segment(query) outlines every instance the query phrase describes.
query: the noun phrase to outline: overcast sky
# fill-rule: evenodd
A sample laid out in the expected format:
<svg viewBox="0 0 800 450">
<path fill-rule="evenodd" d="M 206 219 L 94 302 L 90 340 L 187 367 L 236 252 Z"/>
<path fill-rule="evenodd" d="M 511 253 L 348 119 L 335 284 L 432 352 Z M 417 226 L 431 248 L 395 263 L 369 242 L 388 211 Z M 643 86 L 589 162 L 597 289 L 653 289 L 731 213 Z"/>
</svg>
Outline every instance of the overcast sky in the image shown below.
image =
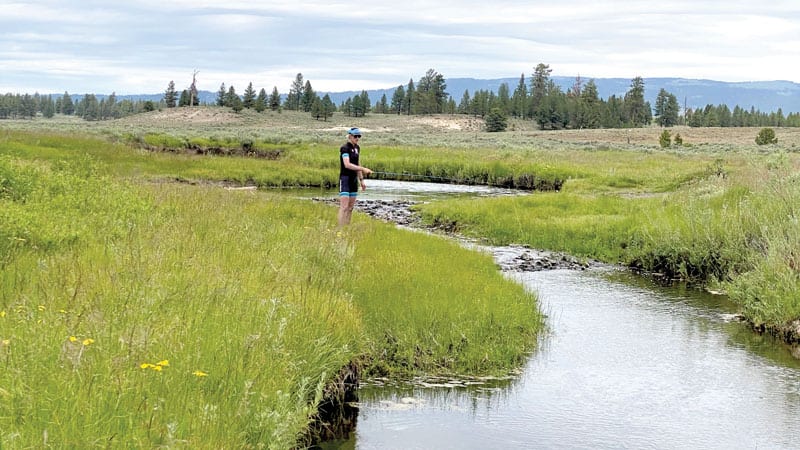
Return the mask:
<svg viewBox="0 0 800 450">
<path fill-rule="evenodd" d="M 163 92 L 172 79 L 180 91 L 190 85 L 193 71 L 197 71 L 198 90 L 217 91 L 222 83 L 242 93 L 250 81 L 258 89 L 287 91 L 298 72 L 319 92 L 387 88 L 419 79 L 430 67 L 447 78 L 480 78 L 529 77 L 538 63 L 549 64 L 553 75 L 589 78 L 679 77 L 733 81 L 800 80 L 800 0 L 525 0 L 420 0 L 359 2 L 343 0 L 294 1 L 224 0 L 0 0 L 0 93 L 64 93 L 131 94 Z"/>
</svg>

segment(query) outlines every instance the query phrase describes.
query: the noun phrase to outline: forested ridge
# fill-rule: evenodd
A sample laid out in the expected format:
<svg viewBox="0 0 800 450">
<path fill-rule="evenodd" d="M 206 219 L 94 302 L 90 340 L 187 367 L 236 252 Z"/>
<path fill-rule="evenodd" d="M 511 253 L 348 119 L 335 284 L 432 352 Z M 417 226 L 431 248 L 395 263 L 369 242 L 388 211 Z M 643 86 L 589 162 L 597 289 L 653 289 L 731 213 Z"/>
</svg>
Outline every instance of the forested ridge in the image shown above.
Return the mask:
<svg viewBox="0 0 800 450">
<path fill-rule="evenodd" d="M 653 105 L 644 99 L 645 82 L 642 77 L 632 78 L 627 93 L 600 98 L 595 80 L 576 77 L 571 87 L 565 90 L 552 81 L 550 65 L 539 63 L 528 78 L 523 73 L 515 87 L 503 82 L 496 90 L 480 89 L 473 92 L 465 91 L 458 100 L 447 92 L 447 81 L 443 75 L 431 68 L 416 81 L 412 78 L 392 90 L 390 96 L 384 94 L 378 99 L 371 99 L 366 89 L 336 105 L 328 94 L 320 95 L 299 72 L 286 94 L 281 94 L 276 85 L 269 91 L 262 87 L 258 92 L 251 81 L 240 95 L 234 86 L 222 82 L 213 102 L 200 103 L 194 75 L 190 86 L 180 92 L 176 90 L 174 81 L 170 81 L 160 100 L 118 100 L 116 95 L 100 96 L 89 94 L 75 97 L 66 92 L 62 95 L 18 94 L 7 93 L 0 97 L 0 119 L 53 118 L 56 114 L 73 115 L 91 121 L 114 119 L 139 113 L 170 108 L 200 105 L 214 105 L 238 112 L 248 108 L 258 112 L 288 110 L 307 112 L 315 120 L 328 120 L 335 112 L 356 118 L 369 114 L 424 115 L 437 114 L 463 114 L 486 119 L 488 131 L 503 131 L 508 117 L 534 121 L 542 130 L 614 128 L 631 128 L 656 124 L 663 127 L 686 125 L 693 127 L 800 127 L 800 113 L 792 112 L 785 116 L 781 108 L 765 113 L 752 106 L 707 105 L 701 108 L 682 107 L 677 97 L 665 89 L 660 89 Z"/>
</svg>

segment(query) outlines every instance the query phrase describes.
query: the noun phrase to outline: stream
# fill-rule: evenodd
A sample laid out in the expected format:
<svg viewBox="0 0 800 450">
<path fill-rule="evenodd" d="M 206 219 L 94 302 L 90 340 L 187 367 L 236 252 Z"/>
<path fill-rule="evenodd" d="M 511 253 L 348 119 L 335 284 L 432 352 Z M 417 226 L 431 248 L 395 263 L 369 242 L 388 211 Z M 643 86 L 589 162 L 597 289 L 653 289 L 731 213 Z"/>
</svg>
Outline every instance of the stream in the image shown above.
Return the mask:
<svg viewBox="0 0 800 450">
<path fill-rule="evenodd" d="M 542 311 L 547 315 L 547 331 L 519 375 L 508 379 L 469 383 L 457 380 L 424 380 L 406 384 L 366 383 L 360 387 L 356 428 L 348 439 L 322 444 L 325 449 L 488 449 L 569 448 L 602 449 L 613 448 L 660 449 L 712 448 L 727 449 L 800 449 L 800 352 L 771 337 L 756 334 L 737 319 L 735 306 L 724 297 L 681 286 L 666 287 L 622 269 L 602 265 L 534 271 L 509 269 L 508 258 L 518 258 L 523 248 L 483 248 L 492 253 L 505 274 L 537 293 Z M 424 200 L 426 195 L 448 195 L 425 183 L 390 183 L 386 190 L 373 180 L 362 200 L 405 199 Z M 503 194 L 482 189 L 477 195 Z M 464 195 L 462 188 L 451 194 Z"/>
</svg>

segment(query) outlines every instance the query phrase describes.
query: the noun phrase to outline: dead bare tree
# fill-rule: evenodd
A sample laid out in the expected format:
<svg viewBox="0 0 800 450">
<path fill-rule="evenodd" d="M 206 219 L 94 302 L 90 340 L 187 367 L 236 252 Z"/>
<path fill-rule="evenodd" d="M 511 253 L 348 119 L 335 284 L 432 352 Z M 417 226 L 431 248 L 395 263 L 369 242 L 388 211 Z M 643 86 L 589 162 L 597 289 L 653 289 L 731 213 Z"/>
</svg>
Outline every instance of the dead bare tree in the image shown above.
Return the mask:
<svg viewBox="0 0 800 450">
<path fill-rule="evenodd" d="M 190 92 L 190 97 L 189 106 L 194 106 L 199 103 L 198 99 L 198 92 L 196 86 L 196 76 L 199 72 L 198 70 L 194 70 L 193 75 L 193 79 L 189 90 Z"/>
</svg>

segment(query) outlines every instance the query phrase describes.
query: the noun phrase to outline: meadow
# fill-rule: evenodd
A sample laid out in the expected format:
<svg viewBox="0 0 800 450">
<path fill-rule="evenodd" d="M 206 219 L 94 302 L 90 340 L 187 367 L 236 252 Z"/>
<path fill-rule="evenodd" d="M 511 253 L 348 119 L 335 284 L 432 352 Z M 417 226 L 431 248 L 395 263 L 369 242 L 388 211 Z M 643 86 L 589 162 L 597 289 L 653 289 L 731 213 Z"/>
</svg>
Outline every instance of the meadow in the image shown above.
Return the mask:
<svg viewBox="0 0 800 450">
<path fill-rule="evenodd" d="M 288 448 L 299 444 L 325 389 L 343 366 L 357 361 L 366 376 L 507 374 L 519 367 L 534 348 L 544 320 L 533 295 L 502 276 L 488 256 L 469 251 L 448 239 L 399 229 L 358 214 L 345 230 L 335 227 L 335 208 L 286 196 L 275 187 L 316 187 L 326 196 L 336 179 L 336 149 L 350 125 L 364 129 L 364 163 L 375 170 L 429 174 L 463 181 L 540 188 L 525 196 L 435 202 L 417 207 L 427 223 L 451 223 L 458 232 L 494 244 L 517 243 L 620 264 L 727 293 L 754 325 L 782 332 L 800 317 L 797 148 L 800 132 L 778 128 L 778 145 L 756 146 L 757 129 L 676 129 L 685 145 L 664 149 L 658 145 L 659 128 L 541 132 L 528 123 L 514 122 L 507 133 L 482 133 L 479 119 L 459 116 L 404 117 L 372 115 L 354 120 L 337 115 L 326 123 L 292 112 L 236 115 L 217 108 L 194 108 L 145 114 L 115 121 L 90 123 L 64 118 L 0 122 L 0 366 L 0 447 L 87 447 Z M 223 188 L 243 184 L 261 187 L 253 192 Z M 211 154 L 208 149 L 236 150 L 237 155 Z"/>
<path fill-rule="evenodd" d="M 468 251 L 454 242 L 405 230 L 358 215 L 348 229 L 336 229 L 336 209 L 320 203 L 294 200 L 280 192 L 227 190 L 217 183 L 174 183 L 165 181 L 197 162 L 206 178 L 227 179 L 232 158 L 194 158 L 150 152 L 85 135 L 2 130 L 0 165 L 0 265 L 0 442 L 3 448 L 76 447 L 290 448 L 301 444 L 325 390 L 344 366 L 354 362 L 365 375 L 408 376 L 413 374 L 506 375 L 520 366 L 535 347 L 542 320 L 533 295 L 500 274 L 489 256 Z M 314 180 L 314 170 L 298 175 Z"/>
</svg>

